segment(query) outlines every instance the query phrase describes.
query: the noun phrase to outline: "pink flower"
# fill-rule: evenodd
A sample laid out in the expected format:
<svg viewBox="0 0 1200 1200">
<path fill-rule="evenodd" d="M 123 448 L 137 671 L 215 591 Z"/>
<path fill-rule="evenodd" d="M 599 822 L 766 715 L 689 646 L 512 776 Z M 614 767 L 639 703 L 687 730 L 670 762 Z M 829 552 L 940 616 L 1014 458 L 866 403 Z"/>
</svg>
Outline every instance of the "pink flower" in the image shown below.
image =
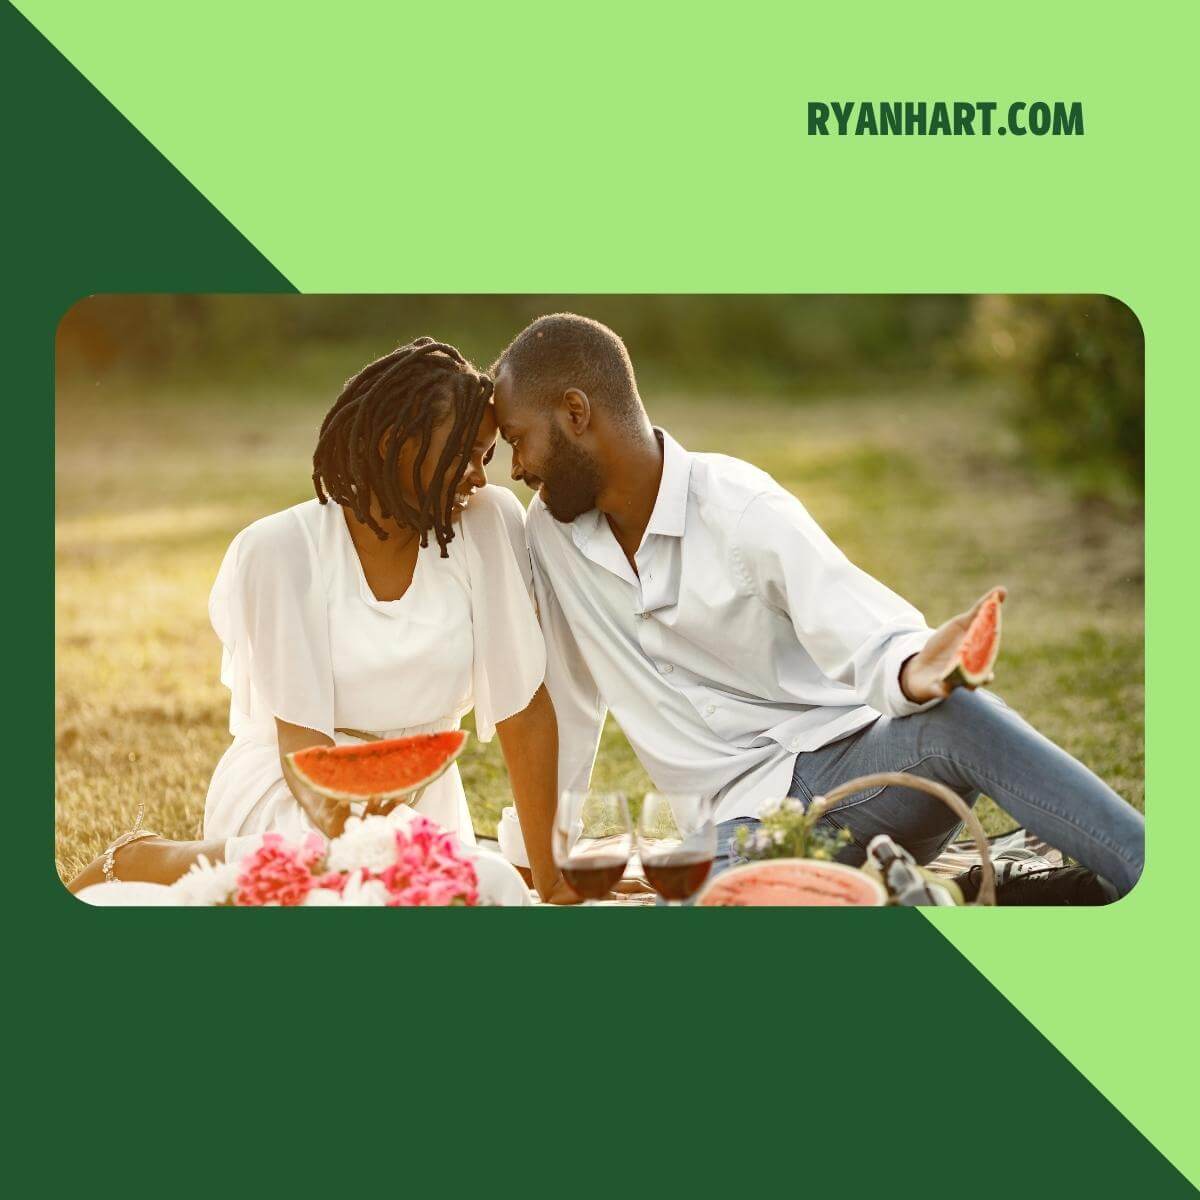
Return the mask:
<svg viewBox="0 0 1200 1200">
<path fill-rule="evenodd" d="M 381 870 L 364 864 L 350 871 L 339 860 L 338 841 L 330 852 L 321 836 L 312 832 L 299 844 L 291 844 L 279 833 L 266 834 L 258 851 L 246 860 L 237 873 L 233 903 L 242 906 L 301 906 L 314 889 L 328 902 L 331 892 L 341 896 L 344 903 L 385 902 L 390 906 L 428 906 L 477 905 L 479 901 L 478 880 L 472 860 L 464 855 L 457 839 L 428 818 L 415 814 L 381 842 L 375 829 L 376 841 L 370 855 L 376 864 L 387 863 Z M 330 869 L 330 862 L 339 862 L 339 869 Z"/>
<path fill-rule="evenodd" d="M 289 845 L 282 834 L 269 833 L 264 836 L 261 848 L 247 859 L 238 877 L 234 903 L 239 906 L 299 906 L 315 884 L 314 868 L 320 865 L 324 852 L 324 843 L 319 835 L 311 834 L 298 846 Z"/>
<path fill-rule="evenodd" d="M 343 891 L 350 876 L 346 872 L 330 871 L 314 877 L 313 882 L 314 887 L 336 891 Z"/>
<path fill-rule="evenodd" d="M 373 876 L 382 882 L 388 891 L 390 906 L 447 906 L 453 904 L 476 905 L 478 901 L 478 881 L 472 862 L 462 856 L 456 839 L 427 818 L 418 815 L 404 827 L 396 831 L 396 863 Z"/>
</svg>

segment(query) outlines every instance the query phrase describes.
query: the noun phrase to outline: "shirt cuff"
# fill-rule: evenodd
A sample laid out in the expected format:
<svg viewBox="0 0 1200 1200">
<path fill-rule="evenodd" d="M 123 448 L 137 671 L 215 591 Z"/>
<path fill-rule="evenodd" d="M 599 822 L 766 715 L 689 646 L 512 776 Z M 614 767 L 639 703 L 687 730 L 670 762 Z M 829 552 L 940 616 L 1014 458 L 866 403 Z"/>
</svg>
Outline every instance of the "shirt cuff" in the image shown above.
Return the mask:
<svg viewBox="0 0 1200 1200">
<path fill-rule="evenodd" d="M 933 634 L 933 630 L 921 630 L 895 637 L 889 646 L 885 656 L 885 715 L 892 717 L 904 717 L 927 710 L 941 701 L 939 697 L 920 704 L 909 700 L 900 685 L 900 672 L 906 660 L 923 649 Z"/>
</svg>

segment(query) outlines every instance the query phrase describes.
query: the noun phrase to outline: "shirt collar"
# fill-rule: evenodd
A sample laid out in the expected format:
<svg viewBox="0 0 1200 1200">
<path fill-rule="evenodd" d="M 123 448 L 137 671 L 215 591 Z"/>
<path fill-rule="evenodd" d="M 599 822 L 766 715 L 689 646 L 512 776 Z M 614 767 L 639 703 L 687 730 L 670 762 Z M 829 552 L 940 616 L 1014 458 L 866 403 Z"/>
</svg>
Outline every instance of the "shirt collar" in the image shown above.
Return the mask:
<svg viewBox="0 0 1200 1200">
<path fill-rule="evenodd" d="M 656 501 L 646 528 L 646 535 L 653 534 L 682 538 L 684 532 L 692 462 L 692 456 L 665 430 L 655 427 L 654 431 L 663 448 L 663 467 Z M 572 521 L 572 537 L 578 548 L 583 549 L 599 531 L 603 517 L 597 509 L 592 509 Z"/>
<path fill-rule="evenodd" d="M 666 431 L 656 427 L 655 432 L 663 447 L 663 468 L 656 502 L 647 525 L 646 533 L 675 537 L 682 537 L 684 533 L 692 462 L 691 455 Z"/>
<path fill-rule="evenodd" d="M 691 480 L 691 456 L 667 431 L 655 426 L 653 431 L 662 444 L 662 476 L 643 540 L 651 534 L 661 534 L 668 538 L 682 538 L 688 507 L 688 490 Z M 606 541 L 601 537 L 598 548 L 592 542 L 600 532 L 605 520 L 599 509 L 590 509 L 571 521 L 571 541 L 591 558 Z M 596 558 L 597 562 L 622 577 L 633 576 L 616 541 L 609 532 L 608 538 L 621 561 Z"/>
<path fill-rule="evenodd" d="M 577 547 L 584 550 L 598 530 L 602 518 L 599 510 L 593 508 L 582 514 L 570 523 L 571 535 Z"/>
</svg>

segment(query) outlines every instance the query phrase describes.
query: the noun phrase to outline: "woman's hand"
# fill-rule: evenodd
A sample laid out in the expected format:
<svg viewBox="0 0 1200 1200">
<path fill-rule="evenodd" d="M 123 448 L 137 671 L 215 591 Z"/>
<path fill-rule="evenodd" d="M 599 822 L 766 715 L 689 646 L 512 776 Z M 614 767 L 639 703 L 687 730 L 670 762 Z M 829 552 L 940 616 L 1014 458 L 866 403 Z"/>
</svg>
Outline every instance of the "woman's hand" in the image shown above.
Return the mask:
<svg viewBox="0 0 1200 1200">
<path fill-rule="evenodd" d="M 972 621 L 984 604 L 995 594 L 1002 603 L 1006 597 L 1006 588 L 998 587 L 990 590 L 968 611 L 951 618 L 936 631 L 919 653 L 908 658 L 901 669 L 900 680 L 901 688 L 907 698 L 914 703 L 922 703 L 947 697 L 954 686 L 967 686 L 973 691 L 973 686 L 946 679 L 956 660 Z"/>
<path fill-rule="evenodd" d="M 349 804 L 332 800 L 312 790 L 296 775 L 287 756 L 281 753 L 281 762 L 285 781 L 297 801 L 314 826 L 327 838 L 332 839 L 340 836 L 351 813 Z"/>
<path fill-rule="evenodd" d="M 320 732 L 288 723 L 276 718 L 279 755 L 284 779 L 295 798 L 314 826 L 329 839 L 340 836 L 351 813 L 349 805 L 331 800 L 308 788 L 294 771 L 288 757 L 292 753 L 315 746 L 334 746 L 334 740 Z"/>
</svg>

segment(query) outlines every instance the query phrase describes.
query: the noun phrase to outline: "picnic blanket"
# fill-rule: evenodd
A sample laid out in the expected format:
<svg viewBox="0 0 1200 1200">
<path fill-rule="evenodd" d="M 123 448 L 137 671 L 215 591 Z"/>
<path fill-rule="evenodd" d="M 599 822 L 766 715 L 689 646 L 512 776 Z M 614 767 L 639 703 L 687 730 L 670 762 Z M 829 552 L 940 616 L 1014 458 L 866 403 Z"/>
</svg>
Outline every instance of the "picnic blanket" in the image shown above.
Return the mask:
<svg viewBox="0 0 1200 1200">
<path fill-rule="evenodd" d="M 1031 871 L 1064 866 L 1063 853 L 1039 839 L 1027 829 L 1019 828 L 1008 833 L 997 835 L 989 839 L 989 856 L 993 862 L 998 885 L 1015 876 Z M 973 840 L 967 839 L 953 842 L 926 868 L 937 875 L 953 879 L 972 867 L 980 864 L 980 855 Z"/>
</svg>

